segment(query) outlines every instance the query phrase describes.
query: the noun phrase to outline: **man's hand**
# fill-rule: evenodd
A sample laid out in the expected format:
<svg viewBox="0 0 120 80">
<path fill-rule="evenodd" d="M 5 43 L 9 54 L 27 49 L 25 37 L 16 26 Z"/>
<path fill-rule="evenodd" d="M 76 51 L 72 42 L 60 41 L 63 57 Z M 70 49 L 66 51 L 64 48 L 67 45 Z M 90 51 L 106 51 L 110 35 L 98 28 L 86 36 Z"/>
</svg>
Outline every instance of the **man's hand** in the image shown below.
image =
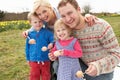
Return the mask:
<svg viewBox="0 0 120 80">
<path fill-rule="evenodd" d="M 87 74 L 91 76 L 96 76 L 97 74 L 97 70 L 96 66 L 95 66 L 92 64 L 91 63 L 88 67 L 88 69 L 84 72 Z"/>
<path fill-rule="evenodd" d="M 53 53 L 49 53 L 48 56 L 51 61 L 54 61 L 58 58 L 56 57 L 55 57 Z"/>
</svg>

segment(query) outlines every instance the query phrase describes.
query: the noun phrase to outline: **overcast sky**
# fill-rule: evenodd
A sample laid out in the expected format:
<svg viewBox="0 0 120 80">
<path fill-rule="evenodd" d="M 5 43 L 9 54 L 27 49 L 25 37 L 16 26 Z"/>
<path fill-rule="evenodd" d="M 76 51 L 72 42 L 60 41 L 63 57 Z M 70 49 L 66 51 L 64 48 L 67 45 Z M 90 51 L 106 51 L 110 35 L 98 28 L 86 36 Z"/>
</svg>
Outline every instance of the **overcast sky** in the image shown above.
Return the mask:
<svg viewBox="0 0 120 80">
<path fill-rule="evenodd" d="M 81 8 L 85 5 L 90 5 L 92 9 L 91 11 L 94 12 L 120 12 L 120 0 L 77 0 Z M 30 11 L 32 9 L 33 3 L 34 0 L 0 0 L 0 10 L 2 10 L 10 12 L 20 12 L 23 11 L 21 12 L 26 11 Z M 49 0 L 51 4 L 52 4 L 55 8 L 60 0 Z"/>
</svg>

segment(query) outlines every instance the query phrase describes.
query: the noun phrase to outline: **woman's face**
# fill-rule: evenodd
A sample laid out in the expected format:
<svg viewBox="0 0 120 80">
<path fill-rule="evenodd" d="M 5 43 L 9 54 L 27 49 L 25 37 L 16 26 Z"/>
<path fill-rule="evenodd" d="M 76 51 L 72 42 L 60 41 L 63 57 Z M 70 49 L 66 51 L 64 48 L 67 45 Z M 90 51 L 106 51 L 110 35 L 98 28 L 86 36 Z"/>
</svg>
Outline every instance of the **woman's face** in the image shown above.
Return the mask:
<svg viewBox="0 0 120 80">
<path fill-rule="evenodd" d="M 36 11 L 36 13 L 41 20 L 48 22 L 52 19 L 52 12 L 51 14 L 52 9 L 48 7 L 42 6 L 40 6 Z"/>
</svg>

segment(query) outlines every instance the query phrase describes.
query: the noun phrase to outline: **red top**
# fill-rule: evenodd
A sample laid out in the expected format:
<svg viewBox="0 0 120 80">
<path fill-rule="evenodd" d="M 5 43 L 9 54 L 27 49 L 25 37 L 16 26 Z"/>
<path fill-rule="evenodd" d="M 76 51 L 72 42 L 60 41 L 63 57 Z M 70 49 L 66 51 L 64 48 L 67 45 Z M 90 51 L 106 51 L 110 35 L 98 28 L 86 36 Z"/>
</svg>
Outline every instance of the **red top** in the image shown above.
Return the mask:
<svg viewBox="0 0 120 80">
<path fill-rule="evenodd" d="M 77 40 L 74 45 L 74 47 L 73 45 L 74 50 L 69 50 L 63 49 L 64 53 L 63 54 L 64 56 L 68 56 L 74 58 L 78 58 L 82 56 L 82 50 L 78 41 L 79 40 Z M 73 37 L 68 40 L 58 40 L 61 45 L 63 46 L 67 46 L 74 38 Z M 56 46 L 55 44 L 51 52 L 53 53 L 57 50 Z"/>
</svg>

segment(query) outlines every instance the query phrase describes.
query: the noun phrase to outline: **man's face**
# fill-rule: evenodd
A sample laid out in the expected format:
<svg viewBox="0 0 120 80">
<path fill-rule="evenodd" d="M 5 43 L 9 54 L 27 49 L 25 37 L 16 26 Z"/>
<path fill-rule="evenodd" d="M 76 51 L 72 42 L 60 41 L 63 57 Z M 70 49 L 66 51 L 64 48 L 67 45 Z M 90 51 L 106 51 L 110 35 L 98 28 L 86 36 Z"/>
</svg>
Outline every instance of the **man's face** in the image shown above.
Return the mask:
<svg viewBox="0 0 120 80">
<path fill-rule="evenodd" d="M 69 3 L 68 2 L 65 6 L 61 7 L 59 7 L 59 11 L 61 15 L 61 17 L 64 23 L 70 27 L 71 28 L 76 28 L 80 23 L 80 11 L 78 8 L 77 10 Z"/>
</svg>

